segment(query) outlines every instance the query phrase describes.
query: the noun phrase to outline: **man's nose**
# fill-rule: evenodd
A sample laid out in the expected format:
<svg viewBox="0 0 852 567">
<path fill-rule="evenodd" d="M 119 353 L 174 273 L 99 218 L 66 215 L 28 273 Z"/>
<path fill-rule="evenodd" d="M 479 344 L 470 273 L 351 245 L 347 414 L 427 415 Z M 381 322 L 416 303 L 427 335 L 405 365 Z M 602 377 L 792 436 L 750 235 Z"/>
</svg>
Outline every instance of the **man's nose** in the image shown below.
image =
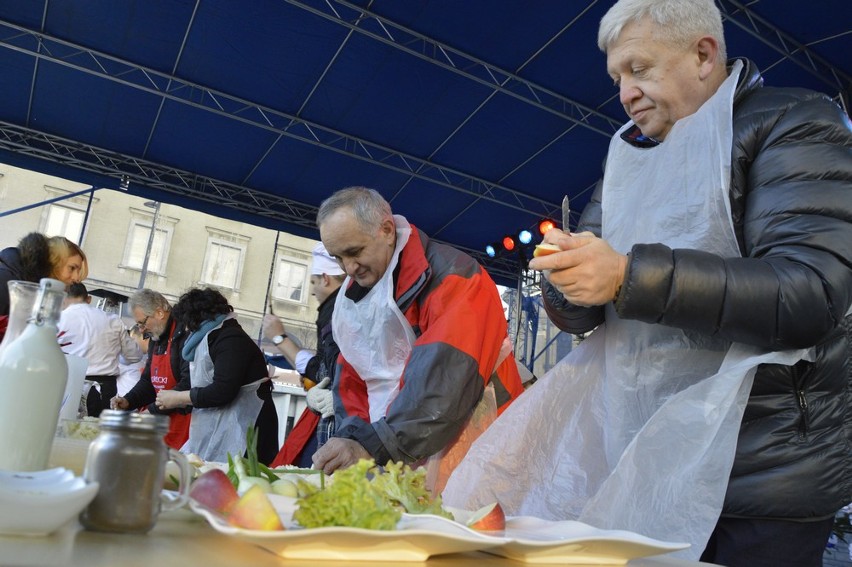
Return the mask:
<svg viewBox="0 0 852 567">
<path fill-rule="evenodd" d="M 619 86 L 619 95 L 621 104 L 627 107 L 633 101 L 641 96 L 641 91 L 635 84 L 628 80 L 623 80 Z"/>
<path fill-rule="evenodd" d="M 343 268 L 346 273 L 351 276 L 356 273 L 358 265 L 357 261 L 353 259 L 344 259 L 342 262 Z"/>
</svg>

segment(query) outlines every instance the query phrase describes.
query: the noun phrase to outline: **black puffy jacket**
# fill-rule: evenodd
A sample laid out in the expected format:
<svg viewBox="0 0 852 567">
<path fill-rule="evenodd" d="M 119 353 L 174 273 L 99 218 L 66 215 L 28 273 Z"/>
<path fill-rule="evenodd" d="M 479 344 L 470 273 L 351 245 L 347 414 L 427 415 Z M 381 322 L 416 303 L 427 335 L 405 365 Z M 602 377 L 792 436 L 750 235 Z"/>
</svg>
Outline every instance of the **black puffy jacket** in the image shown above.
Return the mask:
<svg viewBox="0 0 852 567">
<path fill-rule="evenodd" d="M 635 243 L 630 253 L 626 276 L 615 306 L 619 317 L 696 331 L 773 350 L 816 346 L 815 362 L 800 362 L 796 366 L 763 365 L 759 367 L 741 425 L 736 455 L 722 515 L 809 520 L 827 517 L 852 500 L 852 412 L 847 411 L 852 395 L 852 318 L 844 316 L 852 303 L 852 130 L 848 117 L 825 95 L 801 89 L 763 88 L 761 75 L 752 62 L 745 60 L 734 100 L 731 196 L 732 219 L 743 258 L 725 258 L 698 250 L 672 249 L 658 243 Z M 587 332 L 603 321 L 603 307 L 583 308 L 571 305 L 548 283 L 543 284 L 545 310 L 557 326 L 571 333 Z M 579 229 L 601 234 L 601 187 L 600 183 L 579 222 Z"/>
</svg>

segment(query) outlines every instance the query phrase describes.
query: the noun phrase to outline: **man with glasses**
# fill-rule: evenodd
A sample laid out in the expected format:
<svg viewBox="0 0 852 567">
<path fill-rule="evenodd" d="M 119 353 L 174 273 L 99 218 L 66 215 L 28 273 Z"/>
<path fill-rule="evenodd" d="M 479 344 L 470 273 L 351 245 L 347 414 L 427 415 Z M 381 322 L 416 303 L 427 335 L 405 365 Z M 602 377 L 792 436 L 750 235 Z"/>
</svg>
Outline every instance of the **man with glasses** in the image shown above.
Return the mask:
<svg viewBox="0 0 852 567">
<path fill-rule="evenodd" d="M 181 349 L 186 336 L 184 330 L 178 327 L 171 313 L 171 306 L 166 298 L 158 292 L 148 289 L 138 290 L 130 299 L 129 307 L 139 330 L 150 337 L 147 362 L 138 382 L 125 396 L 116 396 L 111 401 L 112 409 L 129 410 L 147 407 L 149 413 L 168 414 L 170 418 L 169 430 L 164 439 L 167 445 L 179 450 L 188 439 L 191 407 L 168 410 L 159 410 L 154 404 L 157 393 L 162 389 L 190 390 L 189 363 L 181 359 Z"/>
</svg>

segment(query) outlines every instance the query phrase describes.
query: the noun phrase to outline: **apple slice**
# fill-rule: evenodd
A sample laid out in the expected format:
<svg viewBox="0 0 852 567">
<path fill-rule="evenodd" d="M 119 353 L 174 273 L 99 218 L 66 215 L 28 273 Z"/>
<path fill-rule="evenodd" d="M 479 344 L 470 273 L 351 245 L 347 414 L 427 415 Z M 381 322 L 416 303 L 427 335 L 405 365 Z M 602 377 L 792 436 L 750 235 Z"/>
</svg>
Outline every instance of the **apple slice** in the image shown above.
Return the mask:
<svg viewBox="0 0 852 567">
<path fill-rule="evenodd" d="M 505 515 L 503 510 L 499 503 L 496 502 L 485 506 L 476 511 L 467 522 L 467 526 L 475 530 L 482 531 L 491 531 L 504 530 L 506 525 Z"/>
<path fill-rule="evenodd" d="M 285 529 L 277 512 L 266 494 L 260 486 L 255 485 L 250 488 L 236 503 L 228 516 L 228 522 L 237 527 L 248 529 L 269 531 Z"/>
<path fill-rule="evenodd" d="M 547 255 L 562 251 L 559 247 L 553 244 L 539 244 L 535 246 L 533 254 L 534 257 L 538 257 Z"/>
<path fill-rule="evenodd" d="M 192 483 L 189 495 L 194 500 L 200 504 L 224 515 L 229 513 L 239 499 L 236 489 L 223 471 L 219 469 L 212 469 L 203 473 Z"/>
</svg>

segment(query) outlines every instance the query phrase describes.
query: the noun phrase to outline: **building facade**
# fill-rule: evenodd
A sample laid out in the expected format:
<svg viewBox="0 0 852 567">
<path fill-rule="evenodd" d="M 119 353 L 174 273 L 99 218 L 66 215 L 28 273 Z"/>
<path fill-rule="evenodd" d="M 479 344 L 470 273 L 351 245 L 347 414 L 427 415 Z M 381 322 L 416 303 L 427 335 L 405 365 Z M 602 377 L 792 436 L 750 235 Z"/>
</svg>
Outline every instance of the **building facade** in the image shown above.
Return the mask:
<svg viewBox="0 0 852 567">
<path fill-rule="evenodd" d="M 218 217 L 168 204 L 153 202 L 112 189 L 91 190 L 89 186 L 0 163 L 0 215 L 0 249 L 15 245 L 27 232 L 38 231 L 50 236 L 62 235 L 79 244 L 88 256 L 89 274 L 85 283 L 90 290 L 103 289 L 127 296 L 142 286 L 154 289 L 174 302 L 191 287 L 214 287 L 226 296 L 249 335 L 260 339 L 260 322 L 269 309 L 282 318 L 290 336 L 311 348 L 315 342 L 316 299 L 311 296 L 308 280 L 312 249 L 317 241 Z M 128 325 L 134 324 L 125 305 L 121 313 Z"/>
</svg>

